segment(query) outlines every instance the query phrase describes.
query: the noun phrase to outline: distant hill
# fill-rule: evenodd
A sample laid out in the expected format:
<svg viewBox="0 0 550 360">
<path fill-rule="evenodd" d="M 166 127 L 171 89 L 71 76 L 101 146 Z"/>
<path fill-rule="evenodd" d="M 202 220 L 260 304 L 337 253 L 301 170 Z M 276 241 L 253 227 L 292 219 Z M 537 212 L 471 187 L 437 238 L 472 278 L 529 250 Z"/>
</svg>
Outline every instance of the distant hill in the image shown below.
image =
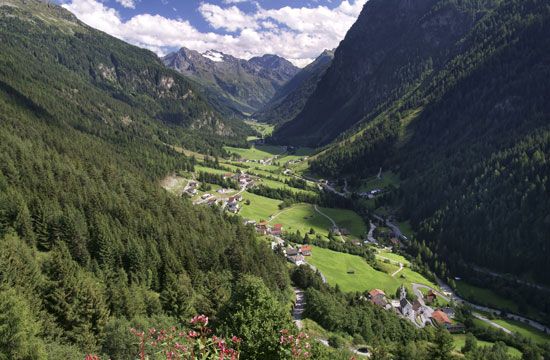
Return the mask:
<svg viewBox="0 0 550 360">
<path fill-rule="evenodd" d="M 334 56 L 334 52 L 330 50 L 326 50 L 310 64 L 301 70 L 289 81 L 284 86 L 279 89 L 267 105 L 252 116 L 259 121 L 277 124 L 281 124 L 291 120 L 303 109 L 307 100 L 315 90 L 317 84 L 329 67 Z"/>
<path fill-rule="evenodd" d="M 297 74 L 300 69 L 285 59 L 275 55 L 265 55 L 261 57 L 255 57 L 248 60 L 241 59 L 213 50 L 202 53 L 182 47 L 179 51 L 169 54 L 162 59 L 168 67 L 174 69 L 200 84 L 204 94 L 215 108 L 223 114 L 238 117 L 252 114 L 269 102 L 278 90 Z"/>
</svg>

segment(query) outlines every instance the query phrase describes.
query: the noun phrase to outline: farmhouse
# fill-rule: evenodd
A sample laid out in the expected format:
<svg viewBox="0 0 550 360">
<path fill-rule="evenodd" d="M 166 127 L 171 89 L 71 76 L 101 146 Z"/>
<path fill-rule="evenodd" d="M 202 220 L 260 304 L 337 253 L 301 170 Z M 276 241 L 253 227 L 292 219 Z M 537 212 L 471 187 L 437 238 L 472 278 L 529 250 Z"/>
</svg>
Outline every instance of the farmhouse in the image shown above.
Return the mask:
<svg viewBox="0 0 550 360">
<path fill-rule="evenodd" d="M 437 296 L 435 292 L 432 292 L 434 291 L 430 289 L 426 296 L 426 302 L 429 303 L 433 303 L 437 298 Z"/>
<path fill-rule="evenodd" d="M 269 230 L 268 229 L 268 222 L 266 221 L 260 221 L 256 226 L 256 230 L 259 234 L 263 235 L 267 235 Z"/>
<path fill-rule="evenodd" d="M 290 262 L 295 264 L 296 265 L 301 265 L 305 263 L 304 261 L 304 257 L 303 256 L 298 254 L 299 255 L 289 256 L 287 258 Z"/>
<path fill-rule="evenodd" d="M 299 255 L 299 253 L 298 249 L 297 249 L 290 247 L 286 249 L 286 255 L 289 256 L 294 256 Z"/>
<path fill-rule="evenodd" d="M 378 289 L 371 289 L 373 290 L 369 291 L 368 296 L 371 302 L 376 305 L 382 307 L 386 307 L 388 304 L 385 293 L 382 290 Z"/>
<path fill-rule="evenodd" d="M 434 323 L 440 326 L 444 326 L 448 324 L 451 324 L 451 322 L 447 315 L 443 311 L 439 310 L 437 310 L 432 313 L 431 318 Z"/>
<path fill-rule="evenodd" d="M 280 236 L 282 233 L 282 229 L 283 225 L 281 224 L 275 224 L 271 230 L 271 234 L 273 235 Z"/>
<path fill-rule="evenodd" d="M 312 252 L 312 247 L 308 245 L 302 245 L 300 249 L 301 254 L 305 256 L 311 256 Z"/>
</svg>

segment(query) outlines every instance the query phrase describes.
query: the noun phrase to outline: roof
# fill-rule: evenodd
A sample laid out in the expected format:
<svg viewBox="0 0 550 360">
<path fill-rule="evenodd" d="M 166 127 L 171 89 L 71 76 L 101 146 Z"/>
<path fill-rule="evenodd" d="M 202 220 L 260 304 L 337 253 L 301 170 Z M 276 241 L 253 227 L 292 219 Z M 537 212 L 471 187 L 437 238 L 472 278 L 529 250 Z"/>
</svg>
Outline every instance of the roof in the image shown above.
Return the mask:
<svg viewBox="0 0 550 360">
<path fill-rule="evenodd" d="M 373 298 L 378 295 L 384 295 L 385 297 L 385 294 L 383 290 L 377 289 L 371 289 L 373 290 L 369 291 L 369 295 Z"/>
<path fill-rule="evenodd" d="M 281 224 L 276 224 L 272 227 L 275 229 L 280 229 L 284 226 Z"/>
<path fill-rule="evenodd" d="M 431 318 L 434 319 L 437 323 L 442 324 L 450 324 L 451 322 L 448 317 L 444 312 L 440 310 L 437 310 L 433 312 Z"/>
<path fill-rule="evenodd" d="M 265 221 L 261 221 L 257 224 L 264 226 L 267 226 L 268 224 L 268 222 L 264 220 Z"/>
<path fill-rule="evenodd" d="M 304 251 L 312 251 L 312 247 L 308 245 L 305 245 L 301 246 L 300 250 L 303 252 Z"/>
</svg>

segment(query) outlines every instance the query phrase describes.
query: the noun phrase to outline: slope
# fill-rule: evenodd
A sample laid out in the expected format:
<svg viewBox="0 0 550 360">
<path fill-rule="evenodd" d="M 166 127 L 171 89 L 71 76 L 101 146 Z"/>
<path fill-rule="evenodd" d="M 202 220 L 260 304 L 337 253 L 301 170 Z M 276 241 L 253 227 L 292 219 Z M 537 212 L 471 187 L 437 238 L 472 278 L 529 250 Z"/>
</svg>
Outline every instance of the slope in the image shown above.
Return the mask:
<svg viewBox="0 0 550 360">
<path fill-rule="evenodd" d="M 282 124 L 291 120 L 303 109 L 307 100 L 311 95 L 315 89 L 317 84 L 328 68 L 334 56 L 334 51 L 325 50 L 317 59 L 303 69 L 281 88 L 277 92 L 266 106 L 262 109 L 254 114 L 253 117 L 262 122 L 278 124 Z"/>
</svg>

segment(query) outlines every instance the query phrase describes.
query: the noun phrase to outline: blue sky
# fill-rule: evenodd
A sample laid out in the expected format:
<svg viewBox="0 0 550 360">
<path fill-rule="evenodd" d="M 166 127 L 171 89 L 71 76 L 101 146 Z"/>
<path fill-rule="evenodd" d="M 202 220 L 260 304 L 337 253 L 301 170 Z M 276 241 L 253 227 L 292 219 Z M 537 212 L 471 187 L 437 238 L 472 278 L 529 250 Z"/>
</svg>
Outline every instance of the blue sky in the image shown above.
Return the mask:
<svg viewBox="0 0 550 360">
<path fill-rule="evenodd" d="M 150 49 L 160 55 L 176 50 L 183 46 L 200 51 L 215 49 L 243 59 L 267 53 L 272 53 L 285 57 L 299 66 L 306 65 L 325 49 L 335 48 L 358 16 L 366 0 L 198 0 L 57 0 L 66 8 L 87 24 L 133 44 Z"/>
</svg>

